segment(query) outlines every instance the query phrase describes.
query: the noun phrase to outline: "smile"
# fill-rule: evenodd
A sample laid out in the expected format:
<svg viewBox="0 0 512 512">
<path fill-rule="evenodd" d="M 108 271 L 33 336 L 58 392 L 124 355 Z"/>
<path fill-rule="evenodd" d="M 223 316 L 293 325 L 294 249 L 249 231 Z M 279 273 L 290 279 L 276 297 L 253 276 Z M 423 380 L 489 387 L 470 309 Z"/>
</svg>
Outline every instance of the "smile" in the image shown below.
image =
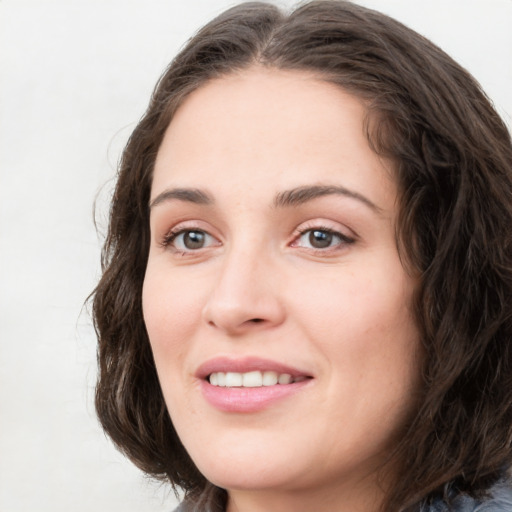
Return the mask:
<svg viewBox="0 0 512 512">
<path fill-rule="evenodd" d="M 208 403 L 220 411 L 235 413 L 253 413 L 269 408 L 275 403 L 291 397 L 301 390 L 308 388 L 314 380 L 313 376 L 301 370 L 271 360 L 251 357 L 236 359 L 221 357 L 206 362 L 197 369 L 196 376 L 199 380 L 202 394 Z"/>
<path fill-rule="evenodd" d="M 230 372 L 215 372 L 209 375 L 208 380 L 211 385 L 222 387 L 243 387 L 250 388 L 267 386 L 284 385 L 302 381 L 306 379 L 304 376 L 294 377 L 291 374 L 285 373 L 280 374 L 274 371 L 251 371 L 246 373 Z"/>
</svg>

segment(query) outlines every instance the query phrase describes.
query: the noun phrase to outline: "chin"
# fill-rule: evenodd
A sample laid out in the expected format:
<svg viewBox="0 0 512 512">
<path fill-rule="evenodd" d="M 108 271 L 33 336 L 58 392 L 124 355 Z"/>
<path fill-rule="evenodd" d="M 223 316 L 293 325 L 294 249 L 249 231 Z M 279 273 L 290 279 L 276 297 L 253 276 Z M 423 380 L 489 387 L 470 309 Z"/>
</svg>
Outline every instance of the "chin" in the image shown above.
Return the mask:
<svg viewBox="0 0 512 512">
<path fill-rule="evenodd" d="M 229 461 L 223 460 L 221 464 L 209 463 L 202 464 L 199 469 L 206 478 L 216 486 L 229 490 L 251 491 L 274 490 L 280 489 L 283 490 L 296 486 L 301 480 L 300 475 L 295 473 L 291 467 L 292 463 L 288 461 L 282 464 L 277 461 L 266 460 L 265 464 L 253 464 L 250 459 L 244 460 L 239 459 L 236 461 Z"/>
<path fill-rule="evenodd" d="M 306 467 L 308 464 L 297 464 L 297 460 L 307 460 L 307 454 L 301 454 L 296 445 L 287 446 L 285 438 L 274 432 L 259 433 L 259 435 L 249 432 L 232 432 L 209 434 L 210 440 L 195 446 L 189 444 L 189 453 L 201 473 L 211 482 L 219 487 L 227 489 L 251 490 L 286 487 L 292 483 L 300 480 L 310 473 L 310 467 L 301 475 L 300 467 Z M 212 442 L 213 435 L 217 439 Z"/>
</svg>

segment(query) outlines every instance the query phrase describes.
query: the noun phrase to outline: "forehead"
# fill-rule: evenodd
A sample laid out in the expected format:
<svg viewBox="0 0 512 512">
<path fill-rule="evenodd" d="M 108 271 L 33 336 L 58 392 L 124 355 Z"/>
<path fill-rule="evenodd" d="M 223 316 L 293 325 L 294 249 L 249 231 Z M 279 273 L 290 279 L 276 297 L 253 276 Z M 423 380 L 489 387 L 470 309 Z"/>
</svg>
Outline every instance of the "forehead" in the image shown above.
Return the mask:
<svg viewBox="0 0 512 512">
<path fill-rule="evenodd" d="M 207 185 L 224 183 L 233 186 L 261 185 L 288 188 L 311 183 L 340 182 L 347 187 L 359 187 L 364 182 L 373 182 L 372 188 L 389 188 L 390 166 L 376 155 L 369 147 L 364 128 L 366 109 L 362 100 L 310 73 L 297 71 L 285 71 L 257 67 L 208 82 L 190 95 L 178 109 L 166 133 L 156 160 L 152 196 L 171 183 L 176 186 Z"/>
</svg>

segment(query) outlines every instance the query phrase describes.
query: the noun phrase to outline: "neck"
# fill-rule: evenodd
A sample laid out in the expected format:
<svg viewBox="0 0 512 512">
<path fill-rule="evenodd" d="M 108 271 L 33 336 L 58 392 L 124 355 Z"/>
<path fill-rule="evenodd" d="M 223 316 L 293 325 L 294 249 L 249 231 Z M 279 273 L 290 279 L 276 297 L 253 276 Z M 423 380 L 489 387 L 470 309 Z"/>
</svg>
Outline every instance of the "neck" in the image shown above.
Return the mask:
<svg viewBox="0 0 512 512">
<path fill-rule="evenodd" d="M 380 512 L 386 495 L 376 479 L 372 479 L 372 481 L 348 482 L 341 484 L 337 482 L 333 485 L 324 485 L 320 488 L 275 490 L 276 489 L 254 490 L 228 490 L 228 503 L 226 512 L 266 512 L 270 511 L 289 512 L 331 512 L 335 510 L 339 512 Z"/>
</svg>

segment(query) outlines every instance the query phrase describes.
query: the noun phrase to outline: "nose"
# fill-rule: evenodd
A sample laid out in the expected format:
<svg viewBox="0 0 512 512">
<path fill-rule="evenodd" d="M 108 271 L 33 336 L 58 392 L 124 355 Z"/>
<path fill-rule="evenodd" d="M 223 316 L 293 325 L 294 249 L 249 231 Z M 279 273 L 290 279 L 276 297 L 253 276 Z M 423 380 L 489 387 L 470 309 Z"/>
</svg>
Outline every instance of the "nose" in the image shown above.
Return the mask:
<svg viewBox="0 0 512 512">
<path fill-rule="evenodd" d="M 238 251 L 232 250 L 220 264 L 221 269 L 215 281 L 210 295 L 203 309 L 203 318 L 209 325 L 226 333 L 231 336 L 241 335 L 248 332 L 265 329 L 277 326 L 283 322 L 285 317 L 285 308 L 280 295 L 281 285 L 276 266 L 272 264 L 271 258 L 245 251 Z"/>
</svg>

